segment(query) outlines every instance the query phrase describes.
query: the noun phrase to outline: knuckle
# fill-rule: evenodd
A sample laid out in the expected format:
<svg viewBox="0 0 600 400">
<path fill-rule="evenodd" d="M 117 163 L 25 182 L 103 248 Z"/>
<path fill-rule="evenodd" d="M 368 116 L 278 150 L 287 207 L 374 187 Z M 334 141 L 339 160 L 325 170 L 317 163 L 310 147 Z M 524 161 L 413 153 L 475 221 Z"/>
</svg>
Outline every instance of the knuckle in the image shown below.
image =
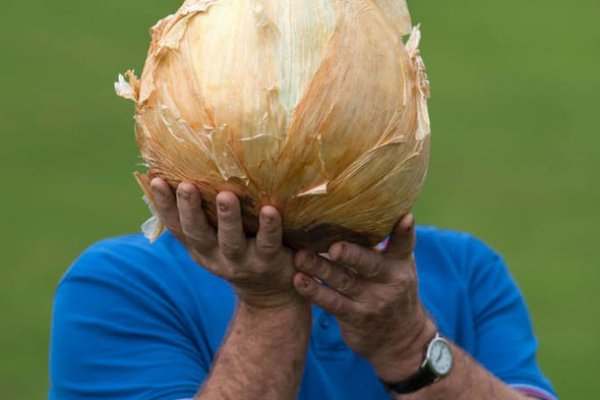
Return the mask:
<svg viewBox="0 0 600 400">
<path fill-rule="evenodd" d="M 264 275 L 268 274 L 272 272 L 272 268 L 270 264 L 265 262 L 257 262 L 254 267 L 254 273 L 257 275 Z"/>
<path fill-rule="evenodd" d="M 259 291 L 262 289 L 263 283 L 257 279 L 257 271 L 236 271 L 236 267 L 231 267 L 229 273 L 230 278 L 229 279 L 233 284 L 240 287 L 244 287 L 244 289 L 252 291 Z"/>
<path fill-rule="evenodd" d="M 330 301 L 330 306 L 331 310 L 335 313 L 341 313 L 343 310 L 344 302 L 342 297 L 338 296 L 333 296 Z"/>
<path fill-rule="evenodd" d="M 240 220 L 240 215 L 232 212 L 219 212 L 218 216 L 218 220 L 220 224 L 230 225 L 234 225 L 238 223 Z"/>
<path fill-rule="evenodd" d="M 348 272 L 344 272 L 341 277 L 339 282 L 338 289 L 342 292 L 347 292 L 351 290 L 355 285 L 356 283 L 356 276 Z"/>
<path fill-rule="evenodd" d="M 378 277 L 382 275 L 384 270 L 385 270 L 385 264 L 382 258 L 378 258 L 373 262 L 373 266 L 370 271 L 367 272 L 366 277 L 369 279 L 373 279 Z"/>
<path fill-rule="evenodd" d="M 330 280 L 331 276 L 331 270 L 328 264 L 322 260 L 315 260 L 314 265 L 315 263 L 314 270 L 316 271 L 316 275 L 322 279 L 326 281 Z"/>
<path fill-rule="evenodd" d="M 392 273 L 391 273 L 390 277 L 395 286 L 399 288 L 407 288 L 412 286 L 416 284 L 417 278 L 416 272 L 404 265 L 399 266 L 399 267 L 391 269 Z"/>
<path fill-rule="evenodd" d="M 153 205 L 157 210 L 158 211 L 162 211 L 164 208 L 166 202 L 164 197 L 161 193 L 161 195 L 154 194 L 152 201 Z"/>
<path fill-rule="evenodd" d="M 225 240 L 221 240 L 220 244 L 220 248 L 223 255 L 227 258 L 235 258 L 239 256 L 243 250 L 243 247 L 241 243 L 232 241 Z"/>
<path fill-rule="evenodd" d="M 371 295 L 364 301 L 362 310 L 361 311 L 364 317 L 374 318 L 389 311 L 390 306 L 394 304 L 394 300 L 389 291 L 383 292 L 371 292 Z"/>
<path fill-rule="evenodd" d="M 218 210 L 217 214 L 219 222 L 232 223 L 234 223 L 241 219 L 240 212 L 241 211 L 237 208 L 229 208 L 225 209 L 221 208 L 218 207 Z"/>
<path fill-rule="evenodd" d="M 345 243 L 342 247 L 341 255 L 341 259 L 346 262 L 352 265 L 356 265 L 359 259 L 359 255 L 357 254 L 356 253 L 355 248 Z"/>
<path fill-rule="evenodd" d="M 373 312 L 374 315 L 379 315 L 386 311 L 389 307 L 390 302 L 386 299 L 382 298 L 377 298 L 374 303 Z"/>
<path fill-rule="evenodd" d="M 358 319 L 363 320 L 368 319 L 372 312 L 372 308 L 369 304 L 365 302 L 360 302 L 362 303 L 358 303 L 356 311 L 357 317 Z"/>
<path fill-rule="evenodd" d="M 316 268 L 315 261 L 315 256 L 312 252 L 306 251 L 302 254 L 302 260 L 301 264 L 304 270 L 308 271 L 309 272 L 315 272 Z"/>
<path fill-rule="evenodd" d="M 184 220 L 182 220 L 181 226 L 181 230 L 184 235 L 185 235 L 187 239 L 193 242 L 200 241 L 200 237 L 192 231 L 192 230 L 189 224 Z"/>
<path fill-rule="evenodd" d="M 280 245 L 266 240 L 257 240 L 256 244 L 259 251 L 263 254 L 268 255 L 272 255 L 277 253 L 280 249 Z"/>
<path fill-rule="evenodd" d="M 196 233 L 191 232 L 184 227 L 183 230 L 186 238 L 186 242 L 195 249 L 200 252 L 206 253 L 212 246 L 210 241 L 204 237 L 201 236 Z"/>
<path fill-rule="evenodd" d="M 279 233 L 279 226 L 277 225 L 270 224 L 266 225 L 262 225 L 260 226 L 260 230 L 264 233 L 269 235 L 273 235 Z"/>
<path fill-rule="evenodd" d="M 365 258 L 363 252 L 358 249 L 355 249 L 354 253 L 353 251 L 353 260 L 356 266 L 357 265 L 363 265 L 365 262 Z"/>
<path fill-rule="evenodd" d="M 396 283 L 397 285 L 399 290 L 405 290 L 412 285 L 413 281 L 413 279 L 407 274 L 402 274 L 397 278 Z"/>
<path fill-rule="evenodd" d="M 173 202 L 172 202 L 167 199 L 163 198 L 159 198 L 157 199 L 156 199 L 154 203 L 155 203 L 156 209 L 159 213 L 159 214 L 166 215 L 173 207 Z"/>
<path fill-rule="evenodd" d="M 387 305 L 384 305 L 383 302 L 373 301 L 361 309 L 361 316 L 363 320 L 367 323 L 372 323 L 379 320 L 379 319 L 389 317 L 386 312 L 387 308 Z"/>
</svg>

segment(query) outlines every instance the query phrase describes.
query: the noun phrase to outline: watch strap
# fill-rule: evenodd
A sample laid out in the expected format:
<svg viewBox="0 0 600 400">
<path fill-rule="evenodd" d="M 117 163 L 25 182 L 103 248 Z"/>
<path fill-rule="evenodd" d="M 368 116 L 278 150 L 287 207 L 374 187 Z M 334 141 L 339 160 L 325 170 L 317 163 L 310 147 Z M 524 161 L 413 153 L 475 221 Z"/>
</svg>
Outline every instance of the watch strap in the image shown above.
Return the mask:
<svg viewBox="0 0 600 400">
<path fill-rule="evenodd" d="M 446 341 L 438 331 L 428 343 L 425 349 L 425 358 L 420 368 L 416 373 L 404 380 L 399 382 L 386 382 L 382 380 L 382 382 L 387 390 L 396 394 L 409 394 L 417 391 L 435 382 L 442 377 L 434 371 L 427 359 L 428 349 L 435 341 L 441 339 L 445 342 Z"/>
<path fill-rule="evenodd" d="M 382 381 L 387 390 L 397 394 L 407 394 L 415 392 L 429 385 L 437 380 L 438 376 L 427 366 L 425 366 L 416 373 L 408 378 L 400 382 L 389 383 L 389 382 Z"/>
</svg>

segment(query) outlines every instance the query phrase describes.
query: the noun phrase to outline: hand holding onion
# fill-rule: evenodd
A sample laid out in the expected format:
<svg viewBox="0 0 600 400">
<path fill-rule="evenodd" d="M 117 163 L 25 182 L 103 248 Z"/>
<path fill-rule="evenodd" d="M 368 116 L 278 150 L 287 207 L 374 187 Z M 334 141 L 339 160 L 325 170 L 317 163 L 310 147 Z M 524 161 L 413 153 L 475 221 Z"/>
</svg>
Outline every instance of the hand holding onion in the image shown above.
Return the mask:
<svg viewBox="0 0 600 400">
<path fill-rule="evenodd" d="M 187 248 L 191 257 L 200 265 L 216 275 L 226 279 L 234 285 L 241 300 L 248 305 L 258 308 L 282 307 L 302 301 L 292 287 L 292 279 L 294 272 L 292 251 L 282 246 L 281 220 L 278 211 L 272 207 L 263 207 L 260 214 L 260 224 L 256 238 L 246 238 L 243 231 L 239 202 L 235 195 L 229 192 L 221 192 L 217 197 L 218 227 L 216 231 L 209 224 L 202 208 L 202 201 L 199 191 L 190 183 L 180 183 L 175 195 L 169 186 L 161 178 L 156 178 L 150 183 L 158 212 L 168 228 Z"/>
<path fill-rule="evenodd" d="M 415 242 L 414 217 L 409 213 L 397 223 L 386 248 L 382 251 L 343 242 L 335 243 L 323 257 L 306 250 L 299 251 L 294 259 L 298 273 L 294 278 L 294 284 L 299 293 L 308 300 L 334 315 L 337 319 L 344 339 L 348 346 L 371 363 L 380 377 L 392 381 L 404 379 L 416 371 L 422 361 L 422 349 L 435 333 L 436 328 L 419 300 L 417 275 L 413 250 Z"/>
</svg>

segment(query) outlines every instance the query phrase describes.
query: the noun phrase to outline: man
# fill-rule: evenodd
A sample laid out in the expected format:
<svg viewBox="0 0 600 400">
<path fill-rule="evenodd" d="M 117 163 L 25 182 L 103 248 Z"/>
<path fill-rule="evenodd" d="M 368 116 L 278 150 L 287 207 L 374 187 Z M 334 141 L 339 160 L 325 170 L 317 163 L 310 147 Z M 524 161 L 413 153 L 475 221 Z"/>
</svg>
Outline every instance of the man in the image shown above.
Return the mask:
<svg viewBox="0 0 600 400">
<path fill-rule="evenodd" d="M 556 399 L 552 388 L 536 363 L 536 343 L 524 302 L 500 258 L 484 244 L 468 235 L 428 228 L 415 228 L 412 215 L 401 218 L 384 250 L 368 249 L 349 243 L 335 243 L 323 257 L 305 250 L 294 253 L 282 245 L 281 221 L 277 210 L 269 205 L 261 210 L 259 231 L 254 239 L 243 235 L 239 202 L 231 192 L 217 195 L 218 231 L 209 226 L 202 210 L 200 194 L 192 184 L 182 183 L 175 194 L 163 180 L 156 178 L 151 182 L 157 209 L 170 231 L 151 245 L 140 234 L 101 242 L 84 253 L 63 279 L 57 291 L 52 333 L 50 398 L 55 399 L 361 399 Z"/>
</svg>

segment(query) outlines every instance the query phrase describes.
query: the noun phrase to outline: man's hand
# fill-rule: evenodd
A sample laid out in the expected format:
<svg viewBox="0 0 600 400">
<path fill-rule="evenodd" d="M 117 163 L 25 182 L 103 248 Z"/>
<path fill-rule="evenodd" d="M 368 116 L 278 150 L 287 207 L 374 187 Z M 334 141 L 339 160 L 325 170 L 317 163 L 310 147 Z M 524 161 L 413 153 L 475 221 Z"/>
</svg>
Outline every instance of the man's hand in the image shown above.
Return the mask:
<svg viewBox="0 0 600 400">
<path fill-rule="evenodd" d="M 422 306 L 418 296 L 418 284 L 413 250 L 415 239 L 413 215 L 409 213 L 397 224 L 387 247 L 383 252 L 343 242 L 332 245 L 327 256 L 321 257 L 304 249 L 295 256 L 295 267 L 300 271 L 294 278 L 294 285 L 301 295 L 337 317 L 344 339 L 353 350 L 371 362 L 380 377 L 385 380 L 399 380 L 416 372 L 422 359 L 425 345 L 437 330 Z"/>
<path fill-rule="evenodd" d="M 408 213 L 396 226 L 386 249 L 382 252 L 347 243 L 335 243 L 324 258 L 307 251 L 300 251 L 295 258 L 296 268 L 300 271 L 294 277 L 294 285 L 299 293 L 322 308 L 336 316 L 346 343 L 355 351 L 370 362 L 381 379 L 388 382 L 396 382 L 404 380 L 418 371 L 424 356 L 425 347 L 436 331 L 436 327 L 425 311 L 418 297 L 418 283 L 413 250 L 415 241 L 414 218 Z M 443 399 L 470 400 L 525 400 L 524 396 L 513 390 L 496 378 L 458 347 L 451 343 L 454 360 L 452 370 L 449 375 L 435 384 L 409 395 L 393 396 L 398 399 L 422 400 Z"/>
<path fill-rule="evenodd" d="M 293 265 L 293 253 L 282 245 L 282 232 L 281 219 L 276 209 L 268 206 L 262 208 L 260 215 L 260 225 L 256 238 L 249 239 L 244 236 L 239 200 L 231 192 L 220 192 L 217 197 L 218 231 L 210 226 L 202 209 L 202 199 L 196 187 L 188 183 L 180 183 L 176 195 L 165 181 L 156 177 L 151 183 L 156 208 L 168 228 L 187 248 L 192 258 L 199 264 L 211 272 L 231 282 L 236 288 L 240 301 L 226 337 L 211 367 L 210 374 L 195 397 L 199 400 L 228 399 L 289 399 L 297 397 L 304 364 L 311 324 L 310 306 L 293 288 L 292 281 L 295 271 Z"/>
<path fill-rule="evenodd" d="M 259 308 L 272 308 L 296 303 L 301 300 L 292 286 L 292 279 L 295 272 L 293 266 L 293 253 L 282 245 L 282 231 L 280 215 L 274 207 L 268 206 L 263 207 L 260 214 L 260 225 L 256 238 L 247 239 L 243 231 L 239 200 L 232 192 L 222 192 L 217 195 L 218 231 L 210 226 L 202 209 L 202 200 L 198 189 L 192 184 L 183 182 L 179 185 L 175 195 L 169 185 L 161 178 L 154 178 L 151 183 L 156 208 L 167 227 L 187 248 L 192 258 L 199 264 L 211 272 L 229 281 L 235 286 L 241 301 L 251 306 Z"/>
</svg>

